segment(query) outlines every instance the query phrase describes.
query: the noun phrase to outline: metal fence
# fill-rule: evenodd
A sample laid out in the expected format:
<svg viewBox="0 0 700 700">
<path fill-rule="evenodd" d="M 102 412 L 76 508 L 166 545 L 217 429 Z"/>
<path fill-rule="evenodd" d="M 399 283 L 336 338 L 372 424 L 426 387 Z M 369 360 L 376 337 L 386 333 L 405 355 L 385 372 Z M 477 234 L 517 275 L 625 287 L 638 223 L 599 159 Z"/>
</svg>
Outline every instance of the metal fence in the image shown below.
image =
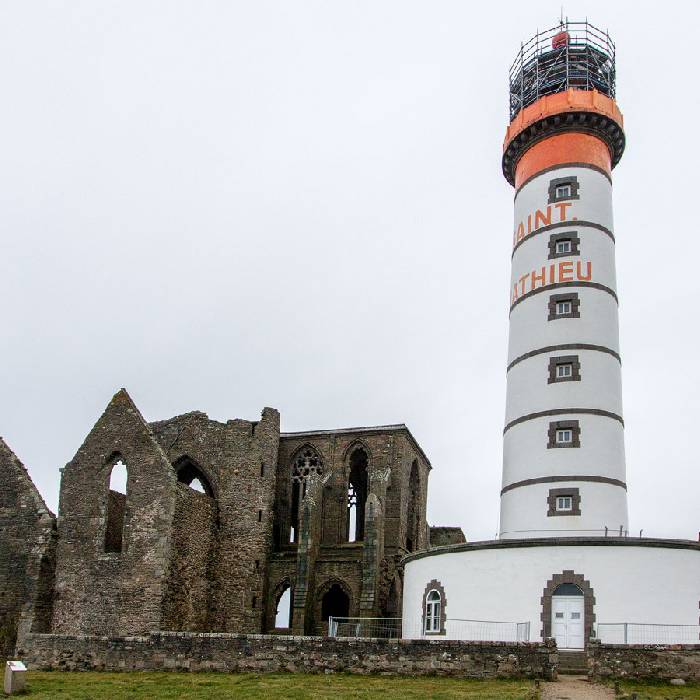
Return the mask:
<svg viewBox="0 0 700 700">
<path fill-rule="evenodd" d="M 521 109 L 535 102 L 541 96 L 561 92 L 569 88 L 588 90 L 595 89 L 611 97 L 615 97 L 615 47 L 607 32 L 600 29 L 588 22 L 572 22 L 567 19 L 556 26 L 538 33 L 523 44 L 509 71 L 510 114 L 511 121 Z"/>
<path fill-rule="evenodd" d="M 599 623 L 595 625 L 596 636 L 601 642 L 609 644 L 685 644 L 697 644 L 700 640 L 700 625 L 681 625 L 637 623 Z"/>
<path fill-rule="evenodd" d="M 328 626 L 329 637 L 374 638 L 396 639 L 401 638 L 433 638 L 435 635 L 425 634 L 423 620 L 418 620 L 402 623 L 401 618 L 365 618 L 329 617 Z M 527 642 L 530 638 L 530 622 L 509 622 L 474 620 L 448 618 L 445 623 L 446 638 L 470 641 Z"/>
</svg>

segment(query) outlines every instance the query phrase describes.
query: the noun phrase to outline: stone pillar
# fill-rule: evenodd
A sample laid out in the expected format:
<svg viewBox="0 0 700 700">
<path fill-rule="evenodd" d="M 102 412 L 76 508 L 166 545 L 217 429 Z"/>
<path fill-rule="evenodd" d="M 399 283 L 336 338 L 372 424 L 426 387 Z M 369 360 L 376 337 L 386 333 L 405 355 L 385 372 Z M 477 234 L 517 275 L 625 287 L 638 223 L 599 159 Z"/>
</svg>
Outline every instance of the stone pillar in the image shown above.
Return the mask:
<svg viewBox="0 0 700 700">
<path fill-rule="evenodd" d="M 384 547 L 384 504 L 386 497 L 386 491 L 391 470 L 387 468 L 371 471 L 369 475 L 369 491 L 365 507 L 365 517 L 363 551 L 362 585 L 359 608 L 360 617 L 377 617 L 379 613 L 379 594 L 378 590 Z"/>
<path fill-rule="evenodd" d="M 299 534 L 296 567 L 296 582 L 294 590 L 292 618 L 292 633 L 300 635 L 310 632 L 311 617 L 309 613 L 313 603 L 312 598 L 314 587 L 314 574 L 315 562 L 319 552 L 321 528 L 321 508 L 322 488 L 329 476 L 311 474 L 306 480 L 306 493 L 301 502 L 299 525 Z"/>
</svg>

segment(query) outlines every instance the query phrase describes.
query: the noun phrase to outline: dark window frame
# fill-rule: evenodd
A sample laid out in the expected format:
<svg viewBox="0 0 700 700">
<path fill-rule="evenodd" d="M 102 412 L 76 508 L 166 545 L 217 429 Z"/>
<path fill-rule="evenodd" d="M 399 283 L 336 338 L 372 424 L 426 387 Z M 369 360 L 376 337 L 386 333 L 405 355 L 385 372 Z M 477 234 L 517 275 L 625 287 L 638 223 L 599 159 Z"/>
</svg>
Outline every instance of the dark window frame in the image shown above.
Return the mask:
<svg viewBox="0 0 700 700">
<path fill-rule="evenodd" d="M 556 356 L 550 357 L 548 371 L 549 369 L 548 384 L 581 380 L 581 367 L 580 360 L 578 355 L 572 355 L 568 356 Z M 568 364 L 572 365 L 572 372 L 571 376 L 565 377 L 557 377 L 557 366 Z"/>
<path fill-rule="evenodd" d="M 554 233 L 550 235 L 548 245 L 549 252 L 548 259 L 555 259 L 572 256 L 580 256 L 580 239 L 576 231 L 571 231 L 569 232 Z M 571 252 L 557 252 L 556 247 L 557 243 L 566 240 L 571 241 Z"/>
<path fill-rule="evenodd" d="M 447 601 L 444 588 L 439 580 L 433 579 L 426 585 L 422 599 L 422 633 L 426 636 L 437 636 L 446 634 L 446 609 Z M 440 596 L 440 629 L 436 631 L 426 631 L 427 605 L 427 597 L 432 591 L 436 591 Z"/>
<path fill-rule="evenodd" d="M 548 303 L 548 321 L 569 318 L 580 318 L 580 299 L 578 293 L 574 292 L 573 293 L 559 294 L 554 294 L 550 295 Z M 571 312 L 567 314 L 557 314 L 556 309 L 557 303 L 565 302 L 570 300 L 571 304 Z"/>
<path fill-rule="evenodd" d="M 548 510 L 547 517 L 566 516 L 581 516 L 581 498 L 579 488 L 571 487 L 567 488 L 559 488 L 549 489 L 547 500 Z M 560 497 L 570 497 L 572 500 L 572 508 L 569 510 L 559 510 L 557 507 L 557 499 Z"/>
<path fill-rule="evenodd" d="M 580 199 L 579 191 L 580 187 L 577 176 L 571 175 L 550 180 L 548 190 L 548 203 L 552 204 L 563 201 L 576 200 Z M 556 193 L 557 187 L 569 185 L 571 189 L 569 195 L 558 197 Z"/>
<path fill-rule="evenodd" d="M 553 421 L 549 423 L 548 434 L 548 449 L 557 449 L 580 448 L 580 436 L 581 432 L 580 425 L 578 420 L 568 420 L 566 421 Z M 558 443 L 556 440 L 556 434 L 558 430 L 572 430 L 572 441 L 569 443 Z"/>
</svg>

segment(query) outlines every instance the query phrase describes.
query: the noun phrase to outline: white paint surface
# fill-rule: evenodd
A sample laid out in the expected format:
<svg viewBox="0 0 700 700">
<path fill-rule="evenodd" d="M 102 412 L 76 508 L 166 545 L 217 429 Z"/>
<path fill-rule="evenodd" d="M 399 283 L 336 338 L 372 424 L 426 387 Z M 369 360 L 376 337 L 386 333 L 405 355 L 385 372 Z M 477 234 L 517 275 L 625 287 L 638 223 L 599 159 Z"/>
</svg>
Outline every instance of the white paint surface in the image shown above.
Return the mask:
<svg viewBox="0 0 700 700">
<path fill-rule="evenodd" d="M 517 301 L 511 309 L 508 363 L 520 359 L 508 372 L 505 425 L 523 419 L 504 433 L 503 486 L 526 480 L 549 480 L 507 492 L 501 499 L 500 536 L 517 538 L 567 534 L 603 535 L 607 529 L 628 528 L 626 492 L 621 486 L 594 482 L 609 479 L 625 482 L 625 462 L 622 417 L 621 364 L 612 352 L 560 346 L 573 345 L 596 345 L 618 353 L 618 302 L 610 291 L 616 291 L 615 242 L 597 226 L 613 231 L 611 182 L 601 173 L 586 167 L 559 168 L 540 174 L 523 187 L 515 199 L 515 241 L 525 232 L 512 257 L 511 302 Z M 581 495 L 581 514 L 549 516 L 547 498 L 550 489 L 568 487 Z M 581 446 L 568 448 L 549 448 L 548 430 L 552 421 L 579 421 Z M 550 382 L 549 361 L 563 356 L 577 356 L 580 364 L 580 381 Z M 550 319 L 548 305 L 552 294 L 578 293 L 578 318 Z M 578 254 L 550 259 L 550 235 L 574 231 L 579 239 Z M 578 180 L 577 198 L 549 204 L 550 181 L 571 176 Z M 560 222 L 571 223 L 527 235 L 528 230 Z M 528 357 L 521 356 L 545 348 L 553 348 Z M 566 482 L 553 477 L 572 476 Z M 601 412 L 594 415 L 576 409 Z M 586 286 L 592 283 L 609 289 Z M 555 286 L 563 280 L 568 286 Z M 577 227 L 577 221 L 588 223 Z"/>
<path fill-rule="evenodd" d="M 458 619 L 521 622 L 530 622 L 531 642 L 541 638 L 542 594 L 552 576 L 569 569 L 585 577 L 592 587 L 595 597 L 594 613 L 597 623 L 648 623 L 686 625 L 697 625 L 700 594 L 700 549 L 680 549 L 640 546 L 586 545 L 580 546 L 553 544 L 549 546 L 535 546 L 443 552 L 409 561 L 405 567 L 403 610 L 404 628 L 410 632 L 422 613 L 422 597 L 428 582 L 435 579 L 444 587 L 446 602 L 446 639 L 457 639 Z"/>
</svg>

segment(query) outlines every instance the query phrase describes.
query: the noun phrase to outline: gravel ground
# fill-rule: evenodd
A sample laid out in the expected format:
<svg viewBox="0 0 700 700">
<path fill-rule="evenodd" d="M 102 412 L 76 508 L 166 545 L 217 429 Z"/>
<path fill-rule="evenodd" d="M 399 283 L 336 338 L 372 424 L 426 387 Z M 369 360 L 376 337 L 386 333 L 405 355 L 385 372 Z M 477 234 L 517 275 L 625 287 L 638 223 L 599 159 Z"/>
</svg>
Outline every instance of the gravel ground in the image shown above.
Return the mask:
<svg viewBox="0 0 700 700">
<path fill-rule="evenodd" d="M 562 675 L 557 682 L 544 683 L 542 686 L 542 700 L 614 700 L 614 692 L 609 688 L 589 682 L 586 677 L 570 676 L 566 676 Z"/>
</svg>

